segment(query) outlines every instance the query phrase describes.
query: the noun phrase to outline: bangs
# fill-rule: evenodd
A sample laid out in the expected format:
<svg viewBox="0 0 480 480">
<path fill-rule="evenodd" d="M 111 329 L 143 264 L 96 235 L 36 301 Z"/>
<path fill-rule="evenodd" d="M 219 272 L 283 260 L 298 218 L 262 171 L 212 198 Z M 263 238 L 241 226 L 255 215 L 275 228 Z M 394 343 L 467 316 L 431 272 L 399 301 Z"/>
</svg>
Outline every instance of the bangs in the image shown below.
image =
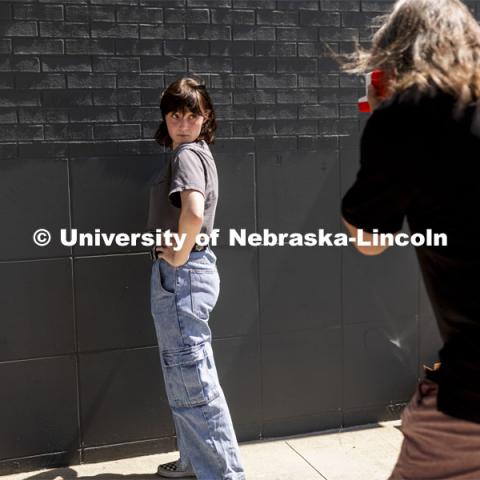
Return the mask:
<svg viewBox="0 0 480 480">
<path fill-rule="evenodd" d="M 167 91 L 162 97 L 160 107 L 164 117 L 171 112 L 184 112 L 187 110 L 198 115 L 202 115 L 205 113 L 203 108 L 201 96 L 198 91 L 187 87 L 181 89 L 177 92 L 171 92 Z"/>
</svg>

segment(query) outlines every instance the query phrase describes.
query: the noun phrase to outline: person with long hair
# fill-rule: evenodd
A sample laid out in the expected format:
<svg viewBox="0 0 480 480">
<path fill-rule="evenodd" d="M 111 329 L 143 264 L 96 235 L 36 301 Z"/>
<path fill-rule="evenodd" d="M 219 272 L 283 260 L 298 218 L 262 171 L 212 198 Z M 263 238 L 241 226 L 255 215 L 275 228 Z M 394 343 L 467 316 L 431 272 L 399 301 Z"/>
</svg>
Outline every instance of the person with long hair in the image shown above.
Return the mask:
<svg viewBox="0 0 480 480">
<path fill-rule="evenodd" d="M 214 142 L 216 126 L 215 111 L 205 86 L 194 78 L 185 77 L 174 82 L 163 92 L 160 104 L 162 119 L 155 136 L 157 143 L 169 147 L 171 153 L 151 190 L 148 229 L 162 231 L 165 242 L 154 249 L 151 283 L 151 308 L 158 340 L 160 357 L 168 401 L 172 412 L 180 455 L 179 460 L 158 466 L 158 475 L 167 478 L 181 478 L 194 477 L 204 480 L 245 480 L 245 474 L 240 460 L 239 449 L 226 400 L 218 379 L 211 343 L 211 332 L 208 321 L 219 295 L 220 282 L 214 253 L 210 246 L 197 244 L 197 234 L 202 233 L 208 235 L 212 233 L 218 198 L 218 177 L 215 162 L 208 145 Z M 176 234 L 179 241 L 173 245 L 167 243 L 167 232 Z"/>
<path fill-rule="evenodd" d="M 480 27 L 461 0 L 398 0 L 377 30 L 369 50 L 357 49 L 344 65 L 346 71 L 356 73 L 380 70 L 383 74 L 385 93 L 380 99 L 374 87 L 369 87 L 369 101 L 373 110 L 362 135 L 360 168 L 355 182 L 342 201 L 342 215 L 347 228 L 355 238 L 362 228 L 364 239 L 369 240 L 375 229 L 382 233 L 397 233 L 406 217 L 411 233 L 424 233 L 428 230 L 447 234 L 448 246 L 416 246 L 418 261 L 443 341 L 438 363 L 427 369 L 425 378 L 420 380 L 416 392 L 402 414 L 403 444 L 390 480 L 476 480 L 480 479 L 480 313 L 478 278 L 480 270 L 480 250 L 476 244 L 480 236 L 480 225 L 477 217 L 480 195 Z M 387 246 L 358 246 L 365 255 L 377 255 L 385 250 Z"/>
</svg>

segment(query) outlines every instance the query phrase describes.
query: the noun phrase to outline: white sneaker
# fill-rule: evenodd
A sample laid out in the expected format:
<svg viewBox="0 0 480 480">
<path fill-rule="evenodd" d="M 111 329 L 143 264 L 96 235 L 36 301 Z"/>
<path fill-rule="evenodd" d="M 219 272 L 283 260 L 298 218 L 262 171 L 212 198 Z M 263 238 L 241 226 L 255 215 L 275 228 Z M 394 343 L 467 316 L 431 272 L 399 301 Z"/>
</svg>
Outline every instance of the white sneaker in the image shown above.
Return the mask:
<svg viewBox="0 0 480 480">
<path fill-rule="evenodd" d="M 176 461 L 159 465 L 157 472 L 158 475 L 165 478 L 197 478 L 191 467 L 187 469 L 180 463 L 180 459 Z"/>
</svg>

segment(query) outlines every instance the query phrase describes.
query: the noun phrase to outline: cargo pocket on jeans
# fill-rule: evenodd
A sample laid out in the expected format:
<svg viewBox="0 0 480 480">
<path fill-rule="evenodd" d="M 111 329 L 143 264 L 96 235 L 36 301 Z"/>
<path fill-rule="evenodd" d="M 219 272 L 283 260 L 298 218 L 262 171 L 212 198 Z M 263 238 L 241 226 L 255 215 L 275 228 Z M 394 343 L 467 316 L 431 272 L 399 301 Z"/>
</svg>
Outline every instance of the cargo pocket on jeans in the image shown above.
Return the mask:
<svg viewBox="0 0 480 480">
<path fill-rule="evenodd" d="M 210 344 L 203 344 L 174 351 L 164 351 L 162 354 L 162 360 L 164 368 L 165 381 L 167 394 L 170 406 L 175 407 L 188 407 L 205 405 L 219 396 L 218 379 L 213 359 L 213 354 Z"/>
</svg>

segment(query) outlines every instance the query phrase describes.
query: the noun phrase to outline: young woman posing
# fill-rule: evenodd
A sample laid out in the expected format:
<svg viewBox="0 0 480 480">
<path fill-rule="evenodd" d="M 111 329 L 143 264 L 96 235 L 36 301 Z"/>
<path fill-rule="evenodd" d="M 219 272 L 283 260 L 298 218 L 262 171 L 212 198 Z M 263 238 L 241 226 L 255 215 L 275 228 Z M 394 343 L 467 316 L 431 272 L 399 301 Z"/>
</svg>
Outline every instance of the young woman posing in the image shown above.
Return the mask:
<svg viewBox="0 0 480 480">
<path fill-rule="evenodd" d="M 170 246 L 157 247 L 151 280 L 151 307 L 157 335 L 166 390 L 174 421 L 180 457 L 178 461 L 158 466 L 158 475 L 169 478 L 195 477 L 205 480 L 238 480 L 246 478 L 239 457 L 239 450 L 228 407 L 218 379 L 211 346 L 211 333 L 208 323 L 209 315 L 216 303 L 219 293 L 219 279 L 215 256 L 210 247 L 201 247 L 196 244 L 196 234 L 201 233 L 210 234 L 213 228 L 218 194 L 218 179 L 215 163 L 208 145 L 213 142 L 216 125 L 214 110 L 206 88 L 193 78 L 183 78 L 171 84 L 163 93 L 160 106 L 163 120 L 155 136 L 157 142 L 172 148 L 171 156 L 156 186 L 157 192 L 165 192 L 151 198 L 149 227 L 185 234 L 185 240 L 180 250 Z"/>
</svg>

